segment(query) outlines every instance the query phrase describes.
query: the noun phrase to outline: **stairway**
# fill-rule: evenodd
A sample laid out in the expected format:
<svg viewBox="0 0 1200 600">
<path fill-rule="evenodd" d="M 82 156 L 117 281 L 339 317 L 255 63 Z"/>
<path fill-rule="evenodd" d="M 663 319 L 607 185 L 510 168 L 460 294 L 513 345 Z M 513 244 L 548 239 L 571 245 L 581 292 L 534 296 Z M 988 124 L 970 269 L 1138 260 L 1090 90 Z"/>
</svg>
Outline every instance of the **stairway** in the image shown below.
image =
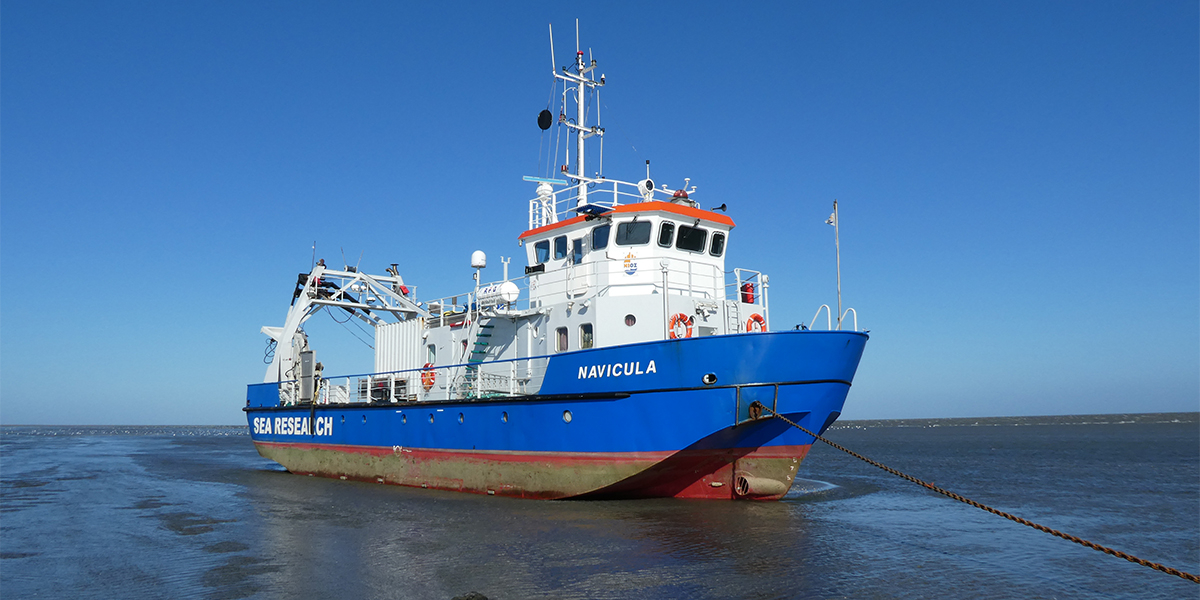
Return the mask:
<svg viewBox="0 0 1200 600">
<path fill-rule="evenodd" d="M 492 336 L 494 325 L 486 324 L 478 324 L 474 344 L 469 354 L 464 379 L 463 393 L 465 398 L 480 398 L 480 376 L 478 364 L 483 363 L 490 345 L 489 340 Z"/>
</svg>

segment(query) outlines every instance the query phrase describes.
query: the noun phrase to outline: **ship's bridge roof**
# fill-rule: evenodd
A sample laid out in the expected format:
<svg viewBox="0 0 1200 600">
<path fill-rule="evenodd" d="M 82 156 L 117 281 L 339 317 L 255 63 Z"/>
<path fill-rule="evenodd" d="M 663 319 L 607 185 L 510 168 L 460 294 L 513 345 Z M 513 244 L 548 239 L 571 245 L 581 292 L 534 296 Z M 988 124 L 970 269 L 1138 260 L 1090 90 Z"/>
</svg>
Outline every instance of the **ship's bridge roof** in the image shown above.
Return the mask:
<svg viewBox="0 0 1200 600">
<path fill-rule="evenodd" d="M 670 213 L 711 223 L 724 225 L 732 229 L 735 225 L 732 219 L 725 215 L 706 210 L 664 201 L 652 201 L 620 205 L 598 216 L 610 216 L 615 214 L 661 212 Z M 585 216 L 582 215 L 526 231 L 520 235 L 518 239 L 522 240 L 547 233 L 585 221 Z"/>
</svg>

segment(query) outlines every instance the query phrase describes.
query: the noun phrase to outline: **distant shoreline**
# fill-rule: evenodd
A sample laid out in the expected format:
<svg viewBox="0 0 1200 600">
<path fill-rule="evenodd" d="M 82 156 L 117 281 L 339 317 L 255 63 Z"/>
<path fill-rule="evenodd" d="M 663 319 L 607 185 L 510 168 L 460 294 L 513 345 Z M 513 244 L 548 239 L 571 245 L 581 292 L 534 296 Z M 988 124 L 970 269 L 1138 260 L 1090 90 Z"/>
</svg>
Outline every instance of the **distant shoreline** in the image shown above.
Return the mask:
<svg viewBox="0 0 1200 600">
<path fill-rule="evenodd" d="M 1200 412 L 1167 412 L 1165 413 L 1128 413 L 991 417 L 918 418 L 838 420 L 829 428 L 834 430 L 848 428 L 881 427 L 960 427 L 983 426 L 1064 425 L 1105 425 L 1171 423 L 1187 423 L 1200 424 Z"/>
</svg>

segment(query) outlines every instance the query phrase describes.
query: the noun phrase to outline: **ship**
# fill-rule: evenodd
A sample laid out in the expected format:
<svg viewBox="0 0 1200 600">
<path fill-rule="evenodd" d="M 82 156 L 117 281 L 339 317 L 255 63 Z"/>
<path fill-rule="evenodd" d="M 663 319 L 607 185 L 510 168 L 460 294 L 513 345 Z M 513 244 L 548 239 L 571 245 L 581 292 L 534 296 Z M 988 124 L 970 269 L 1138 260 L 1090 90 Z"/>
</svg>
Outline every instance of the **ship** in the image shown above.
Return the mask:
<svg viewBox="0 0 1200 600">
<path fill-rule="evenodd" d="M 624 181 L 585 171 L 585 145 L 603 139 L 604 128 L 587 124 L 586 105 L 607 82 L 594 59 L 587 60 L 577 49 L 569 65 L 554 68 L 558 111 L 541 110 L 536 123 L 544 131 L 557 126 L 570 143 L 560 168 L 524 178 L 533 189 L 526 229 L 517 236 L 527 263 L 520 275 L 510 278 L 506 262 L 500 280 L 485 281 L 486 254 L 472 252 L 473 288 L 443 297 L 418 299 L 417 286 L 403 279 L 399 262 L 374 275 L 348 265 L 338 270 L 315 260 L 309 272 L 299 274 L 283 325 L 262 327 L 268 346 L 264 381 L 248 385 L 245 410 L 250 436 L 259 454 L 296 474 L 470 493 L 536 499 L 606 499 L 663 497 L 738 500 L 779 500 L 789 491 L 815 438 L 779 419 L 776 414 L 820 435 L 840 416 L 868 338 L 852 308 L 841 311 L 840 282 L 837 315 L 823 304 L 808 327 L 772 328 L 767 274 L 747 268 L 727 268 L 725 261 L 736 227 L 725 206 L 704 209 L 689 178 L 679 189 L 652 181 L 647 160 L 645 179 Z M 328 376 L 303 325 L 322 310 L 360 323 L 373 337 L 374 363 L 369 372 Z"/>
</svg>

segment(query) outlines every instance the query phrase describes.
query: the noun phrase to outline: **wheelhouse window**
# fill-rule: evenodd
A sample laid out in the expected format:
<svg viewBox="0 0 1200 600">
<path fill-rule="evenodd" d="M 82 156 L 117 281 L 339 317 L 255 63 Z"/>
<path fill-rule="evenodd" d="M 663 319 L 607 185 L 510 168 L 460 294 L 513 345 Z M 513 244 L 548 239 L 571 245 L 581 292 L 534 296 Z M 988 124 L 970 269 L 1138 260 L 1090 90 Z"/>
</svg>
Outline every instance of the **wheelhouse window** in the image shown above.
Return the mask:
<svg viewBox="0 0 1200 600">
<path fill-rule="evenodd" d="M 538 241 L 534 246 L 536 263 L 541 264 L 549 260 L 550 252 L 550 241 L 548 240 Z"/>
<path fill-rule="evenodd" d="M 556 260 L 566 258 L 567 254 L 567 240 L 566 236 L 561 236 L 554 238 L 554 257 Z"/>
<path fill-rule="evenodd" d="M 574 264 L 580 264 L 583 260 L 583 238 L 580 238 L 572 240 L 572 249 L 571 262 Z"/>
<path fill-rule="evenodd" d="M 710 253 L 713 256 L 718 257 L 723 254 L 725 243 L 725 234 L 721 232 L 714 232 L 712 238 Z"/>
<path fill-rule="evenodd" d="M 568 344 L 568 331 L 566 327 L 560 327 L 555 330 L 556 343 L 555 347 L 557 352 L 562 352 L 567 350 Z"/>
<path fill-rule="evenodd" d="M 611 224 L 604 224 L 593 229 L 592 234 L 592 250 L 600 250 L 607 247 L 611 230 Z"/>
<path fill-rule="evenodd" d="M 679 249 L 696 252 L 703 252 L 707 239 L 707 230 L 699 228 L 681 225 L 676 240 L 676 247 Z"/>
<path fill-rule="evenodd" d="M 661 224 L 658 239 L 658 246 L 670 248 L 674 240 L 675 224 L 669 221 L 665 221 Z"/>
<path fill-rule="evenodd" d="M 625 246 L 647 244 L 650 239 L 652 226 L 649 221 L 633 221 L 618 224 L 615 244 Z"/>
<path fill-rule="evenodd" d="M 589 323 L 580 324 L 580 348 L 584 349 L 593 348 L 593 325 Z"/>
</svg>

